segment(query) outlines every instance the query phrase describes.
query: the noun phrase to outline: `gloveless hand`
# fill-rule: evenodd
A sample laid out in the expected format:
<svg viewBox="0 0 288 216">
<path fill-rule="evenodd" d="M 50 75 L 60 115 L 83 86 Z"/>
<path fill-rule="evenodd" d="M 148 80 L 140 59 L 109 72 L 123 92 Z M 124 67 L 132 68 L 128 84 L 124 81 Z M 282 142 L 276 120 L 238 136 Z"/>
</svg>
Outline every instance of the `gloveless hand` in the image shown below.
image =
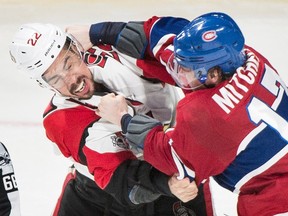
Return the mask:
<svg viewBox="0 0 288 216">
<path fill-rule="evenodd" d="M 187 202 L 193 199 L 197 196 L 198 192 L 198 188 L 195 182 L 196 181 L 190 182 L 190 181 L 188 177 L 187 177 L 183 179 L 179 180 L 176 175 L 174 175 L 169 179 L 168 183 L 171 193 L 173 194 L 179 199 L 184 202 Z"/>
<path fill-rule="evenodd" d="M 121 120 L 122 116 L 128 113 L 128 106 L 126 102 L 125 97 L 121 95 L 115 95 L 113 92 L 102 97 L 99 104 L 98 105 L 98 109 L 96 110 L 96 114 L 107 120 L 114 124 L 121 126 Z"/>
</svg>

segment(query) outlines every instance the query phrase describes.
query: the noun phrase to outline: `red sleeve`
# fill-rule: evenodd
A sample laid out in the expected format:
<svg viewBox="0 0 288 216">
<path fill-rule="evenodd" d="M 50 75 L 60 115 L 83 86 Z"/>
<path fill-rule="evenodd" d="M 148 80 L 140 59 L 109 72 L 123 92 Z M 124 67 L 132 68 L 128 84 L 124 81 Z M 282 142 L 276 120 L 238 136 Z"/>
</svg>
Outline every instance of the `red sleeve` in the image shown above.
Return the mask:
<svg viewBox="0 0 288 216">
<path fill-rule="evenodd" d="M 66 158 L 72 156 L 75 161 L 80 162 L 79 154 L 79 150 L 82 137 L 84 132 L 89 125 L 93 122 L 97 121 L 99 118 L 94 111 L 88 109 L 82 106 L 77 106 L 77 107 L 65 109 L 61 109 L 50 112 L 50 114 L 46 115 L 43 122 L 46 131 L 46 135 L 48 139 L 55 143 Z"/>
<path fill-rule="evenodd" d="M 161 18 L 157 16 L 154 16 L 148 19 L 148 20 L 144 22 L 144 31 L 147 39 L 148 38 L 149 40 L 150 36 L 150 32 L 155 22 L 159 20 Z"/>
<path fill-rule="evenodd" d="M 155 60 L 137 60 L 137 66 L 141 68 L 143 71 L 143 75 L 147 78 L 154 78 L 166 83 L 173 85 L 175 85 L 175 82 L 171 76 L 167 73 L 166 69 L 161 63 L 154 59 Z"/>
<path fill-rule="evenodd" d="M 160 17 L 154 16 L 143 23 L 143 28 L 148 42 L 143 59 L 137 61 L 137 66 L 143 69 L 143 73 L 145 77 L 156 78 L 164 82 L 175 86 L 175 82 L 166 69 L 166 65 L 170 57 L 173 53 L 173 41 L 175 37 L 189 21 L 185 19 L 181 18 L 173 17 Z"/>
<path fill-rule="evenodd" d="M 154 128 L 147 134 L 144 145 L 144 158 L 147 162 L 151 164 L 157 169 L 166 174 L 170 176 L 177 172 L 177 169 L 175 165 L 174 161 L 172 157 L 171 150 L 169 142 L 170 141 L 169 132 L 167 133 L 163 132 L 163 126 L 159 126 Z"/>
</svg>

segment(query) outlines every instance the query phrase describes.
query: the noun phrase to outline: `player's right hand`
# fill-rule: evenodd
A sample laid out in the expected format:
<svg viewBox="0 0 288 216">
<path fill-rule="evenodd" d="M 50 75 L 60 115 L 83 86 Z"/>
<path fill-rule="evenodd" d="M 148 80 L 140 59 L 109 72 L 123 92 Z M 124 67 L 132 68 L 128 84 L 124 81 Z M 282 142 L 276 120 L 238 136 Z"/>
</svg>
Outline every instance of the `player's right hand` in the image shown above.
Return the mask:
<svg viewBox="0 0 288 216">
<path fill-rule="evenodd" d="M 190 182 L 190 180 L 187 176 L 183 179 L 179 180 L 177 177 L 177 175 L 173 175 L 169 180 L 168 183 L 171 193 L 173 194 L 179 199 L 184 202 L 187 202 L 193 199 L 197 196 L 198 192 L 198 188 L 195 182 L 195 181 Z"/>
<path fill-rule="evenodd" d="M 90 28 L 90 26 L 88 25 L 74 25 L 66 27 L 65 31 L 73 36 L 82 46 L 85 51 L 91 48 L 93 45 L 90 40 L 89 32 Z"/>
<path fill-rule="evenodd" d="M 122 116 L 128 113 L 128 106 L 125 97 L 121 95 L 115 95 L 113 92 L 102 97 L 99 104 L 98 105 L 98 109 L 96 110 L 96 114 L 100 116 L 110 122 L 117 125 L 121 126 L 121 120 Z"/>
</svg>

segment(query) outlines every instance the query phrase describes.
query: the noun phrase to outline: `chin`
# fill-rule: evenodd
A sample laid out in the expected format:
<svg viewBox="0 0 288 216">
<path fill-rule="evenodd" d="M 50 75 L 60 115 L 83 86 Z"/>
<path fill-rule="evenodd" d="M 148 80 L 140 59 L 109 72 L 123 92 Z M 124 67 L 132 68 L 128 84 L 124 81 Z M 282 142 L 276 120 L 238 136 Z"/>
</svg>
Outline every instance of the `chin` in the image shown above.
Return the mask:
<svg viewBox="0 0 288 216">
<path fill-rule="evenodd" d="M 85 95 L 79 96 L 75 95 L 74 98 L 81 99 L 79 100 L 83 99 L 81 100 L 87 100 L 91 98 L 92 98 L 93 94 L 92 95 L 88 94 L 90 95 Z"/>
<path fill-rule="evenodd" d="M 217 85 L 213 84 L 204 84 L 203 87 L 206 88 L 213 88 Z"/>
<path fill-rule="evenodd" d="M 88 99 L 93 98 L 91 97 L 95 94 L 93 94 L 94 92 L 93 90 L 93 92 L 89 92 L 84 95 L 83 98 L 84 99 Z"/>
</svg>

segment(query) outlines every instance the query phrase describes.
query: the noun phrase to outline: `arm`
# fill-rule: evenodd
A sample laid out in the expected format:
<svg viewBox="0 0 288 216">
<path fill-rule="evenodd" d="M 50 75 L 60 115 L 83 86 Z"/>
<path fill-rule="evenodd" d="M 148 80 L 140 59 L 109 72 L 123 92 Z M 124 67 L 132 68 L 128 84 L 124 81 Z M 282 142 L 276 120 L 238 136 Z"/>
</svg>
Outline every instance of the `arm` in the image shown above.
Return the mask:
<svg viewBox="0 0 288 216">
<path fill-rule="evenodd" d="M 152 118 L 145 115 L 136 115 L 133 117 L 127 113 L 127 104 L 125 98 L 120 95 L 115 96 L 113 93 L 102 97 L 100 102 L 96 111 L 96 113 L 105 119 L 117 125 L 121 125 L 122 131 L 124 133 L 129 144 L 136 147 L 144 149 L 144 158 L 156 168 L 170 176 L 178 172 L 176 165 L 173 158 L 171 148 L 169 144 L 170 140 L 168 133 L 164 132 L 162 124 L 158 121 Z M 154 142 L 156 144 L 143 147 L 147 140 L 149 140 L 149 144 Z M 153 156 L 145 155 L 145 150 L 146 152 L 148 148 Z"/>
<path fill-rule="evenodd" d="M 91 26 L 87 25 L 82 25 L 70 26 L 66 27 L 66 32 L 73 35 L 82 45 L 86 51 L 94 45 L 104 44 L 108 44 L 113 46 L 123 53 L 135 58 L 140 58 L 142 53 L 145 49 L 147 43 L 145 35 L 143 29 L 143 22 L 130 22 L 126 23 L 122 22 L 102 22 L 100 23 L 92 24 Z"/>
<path fill-rule="evenodd" d="M 172 196 L 168 184 L 169 177 L 155 169 L 151 165 L 144 161 L 136 160 L 126 160 L 119 166 L 117 168 L 108 184 L 104 189 L 106 191 L 114 196 L 119 201 L 124 204 L 134 205 L 151 202 L 159 198 L 161 195 Z"/>
<path fill-rule="evenodd" d="M 111 121 L 115 124 L 121 125 L 122 129 L 122 132 L 126 134 L 126 137 L 130 145 L 134 145 L 137 147 L 143 148 L 147 136 L 150 132 L 154 135 L 157 136 L 155 146 L 156 144 L 157 151 L 150 150 L 152 165 L 170 176 L 178 171 L 174 163 L 174 158 L 172 155 L 169 143 L 169 136 L 166 136 L 164 132 L 163 133 L 163 128 L 160 122 L 154 119 L 144 115 L 135 115 L 133 118 L 127 111 L 127 104 L 125 98 L 120 95 L 115 96 L 113 93 L 102 97 L 96 113 L 100 115 L 107 120 Z M 171 177 L 169 181 L 169 187 L 173 194 L 183 201 L 187 201 L 194 198 L 189 187 L 194 187 L 191 185 L 196 183 L 192 180 L 194 179 L 185 178 L 186 174 L 183 168 L 178 170 L 180 170 L 181 178 L 183 178 L 181 181 L 183 184 L 186 180 L 186 185 L 180 185 L 179 188 L 173 186 L 179 181 L 175 176 Z M 146 157 L 144 153 L 144 157 L 146 161 Z M 155 145 L 149 145 L 153 147 Z"/>
<path fill-rule="evenodd" d="M 190 22 L 186 19 L 174 17 L 157 17 L 155 16 L 144 22 L 130 22 L 126 23 L 112 22 L 97 23 L 90 26 L 79 27 L 75 26 L 68 27 L 67 31 L 72 34 L 85 46 L 85 44 L 98 45 L 102 43 L 106 43 L 112 45 L 121 53 L 126 55 L 122 55 L 126 60 L 135 64 L 135 58 L 137 59 L 136 63 L 143 73 L 143 76 L 147 78 L 151 78 L 160 80 L 165 83 L 168 83 L 172 85 L 176 85 L 174 80 L 166 70 L 166 65 L 170 56 L 173 54 L 173 38 L 181 31 L 183 27 Z M 133 59 L 126 56 L 127 55 L 133 58 Z M 82 38 L 86 38 L 83 41 Z"/>
<path fill-rule="evenodd" d="M 94 178 L 97 184 L 104 190 L 115 197 L 120 202 L 124 204 L 132 205 L 151 202 L 159 198 L 160 195 L 172 196 L 173 194 L 183 201 L 187 201 L 193 199 L 197 194 L 197 188 L 196 183 L 185 180 L 171 180 L 169 176 L 162 173 L 154 168 L 147 162 L 136 159 L 129 149 L 124 151 L 122 147 L 118 148 L 118 143 L 113 143 L 114 148 L 108 146 L 109 152 L 105 153 L 103 146 L 100 154 L 96 151 L 90 148 L 89 150 L 87 146 L 92 147 L 92 143 L 85 145 L 84 150 L 90 172 L 94 174 Z M 120 144 L 123 145 L 124 139 L 123 139 Z M 110 144 L 106 142 L 105 147 Z M 116 139 L 120 141 L 120 136 Z"/>
<path fill-rule="evenodd" d="M 70 26 L 66 28 L 66 31 L 74 36 L 86 48 L 93 45 L 104 44 L 110 44 L 116 48 L 121 52 L 137 59 L 155 58 L 160 61 L 159 56 L 168 46 L 172 44 L 174 37 L 190 22 L 184 18 L 172 17 L 160 17 L 154 16 L 143 23 L 142 21 L 139 22 L 131 21 L 126 23 L 124 22 L 104 22 L 93 24 L 89 27 L 88 25 L 84 26 Z M 84 45 L 89 44 L 88 47 Z"/>
<path fill-rule="evenodd" d="M 172 175 L 175 173 L 179 173 L 180 178 L 187 176 L 193 181 L 195 177 L 195 172 L 184 165 L 180 158 L 174 150 L 172 136 L 183 137 L 184 128 L 180 128 L 181 124 L 178 125 L 178 129 L 174 128 L 170 128 L 164 131 L 160 122 L 145 115 L 136 115 L 133 117 L 127 113 L 127 105 L 124 97 L 120 95 L 109 94 L 101 98 L 96 113 L 105 119 L 119 125 L 121 125 L 123 133 L 125 133 L 128 143 L 133 146 L 144 149 L 144 159 L 157 169 L 168 175 Z M 178 142 L 182 144 L 182 141 Z"/>
<path fill-rule="evenodd" d="M 197 195 L 198 189 L 195 182 L 191 182 L 188 178 L 181 180 L 177 179 L 176 175 L 170 177 L 166 175 L 154 168 L 148 163 L 144 161 L 136 160 L 126 161 L 120 165 L 114 173 L 112 178 L 107 186 L 104 190 L 111 194 L 122 203 L 128 203 L 139 204 L 144 203 L 151 202 L 157 199 L 162 195 L 168 196 L 172 196 L 174 195 L 184 202 L 194 199 Z M 128 176 L 125 178 L 119 178 L 119 176 Z M 123 194 L 127 194 L 124 197 Z M 128 200 L 124 200 L 128 198 Z"/>
<path fill-rule="evenodd" d="M 129 144 L 136 146 L 138 148 L 143 148 L 144 142 L 146 136 L 150 131 L 158 126 L 162 129 L 162 124 L 157 120 L 153 118 L 143 115 L 138 114 L 133 117 L 128 113 L 128 106 L 125 97 L 121 95 L 115 95 L 114 93 L 110 93 L 101 98 L 100 102 L 96 111 L 97 115 L 98 115 L 110 122 L 116 125 L 121 126 L 123 132 L 128 140 Z"/>
</svg>

